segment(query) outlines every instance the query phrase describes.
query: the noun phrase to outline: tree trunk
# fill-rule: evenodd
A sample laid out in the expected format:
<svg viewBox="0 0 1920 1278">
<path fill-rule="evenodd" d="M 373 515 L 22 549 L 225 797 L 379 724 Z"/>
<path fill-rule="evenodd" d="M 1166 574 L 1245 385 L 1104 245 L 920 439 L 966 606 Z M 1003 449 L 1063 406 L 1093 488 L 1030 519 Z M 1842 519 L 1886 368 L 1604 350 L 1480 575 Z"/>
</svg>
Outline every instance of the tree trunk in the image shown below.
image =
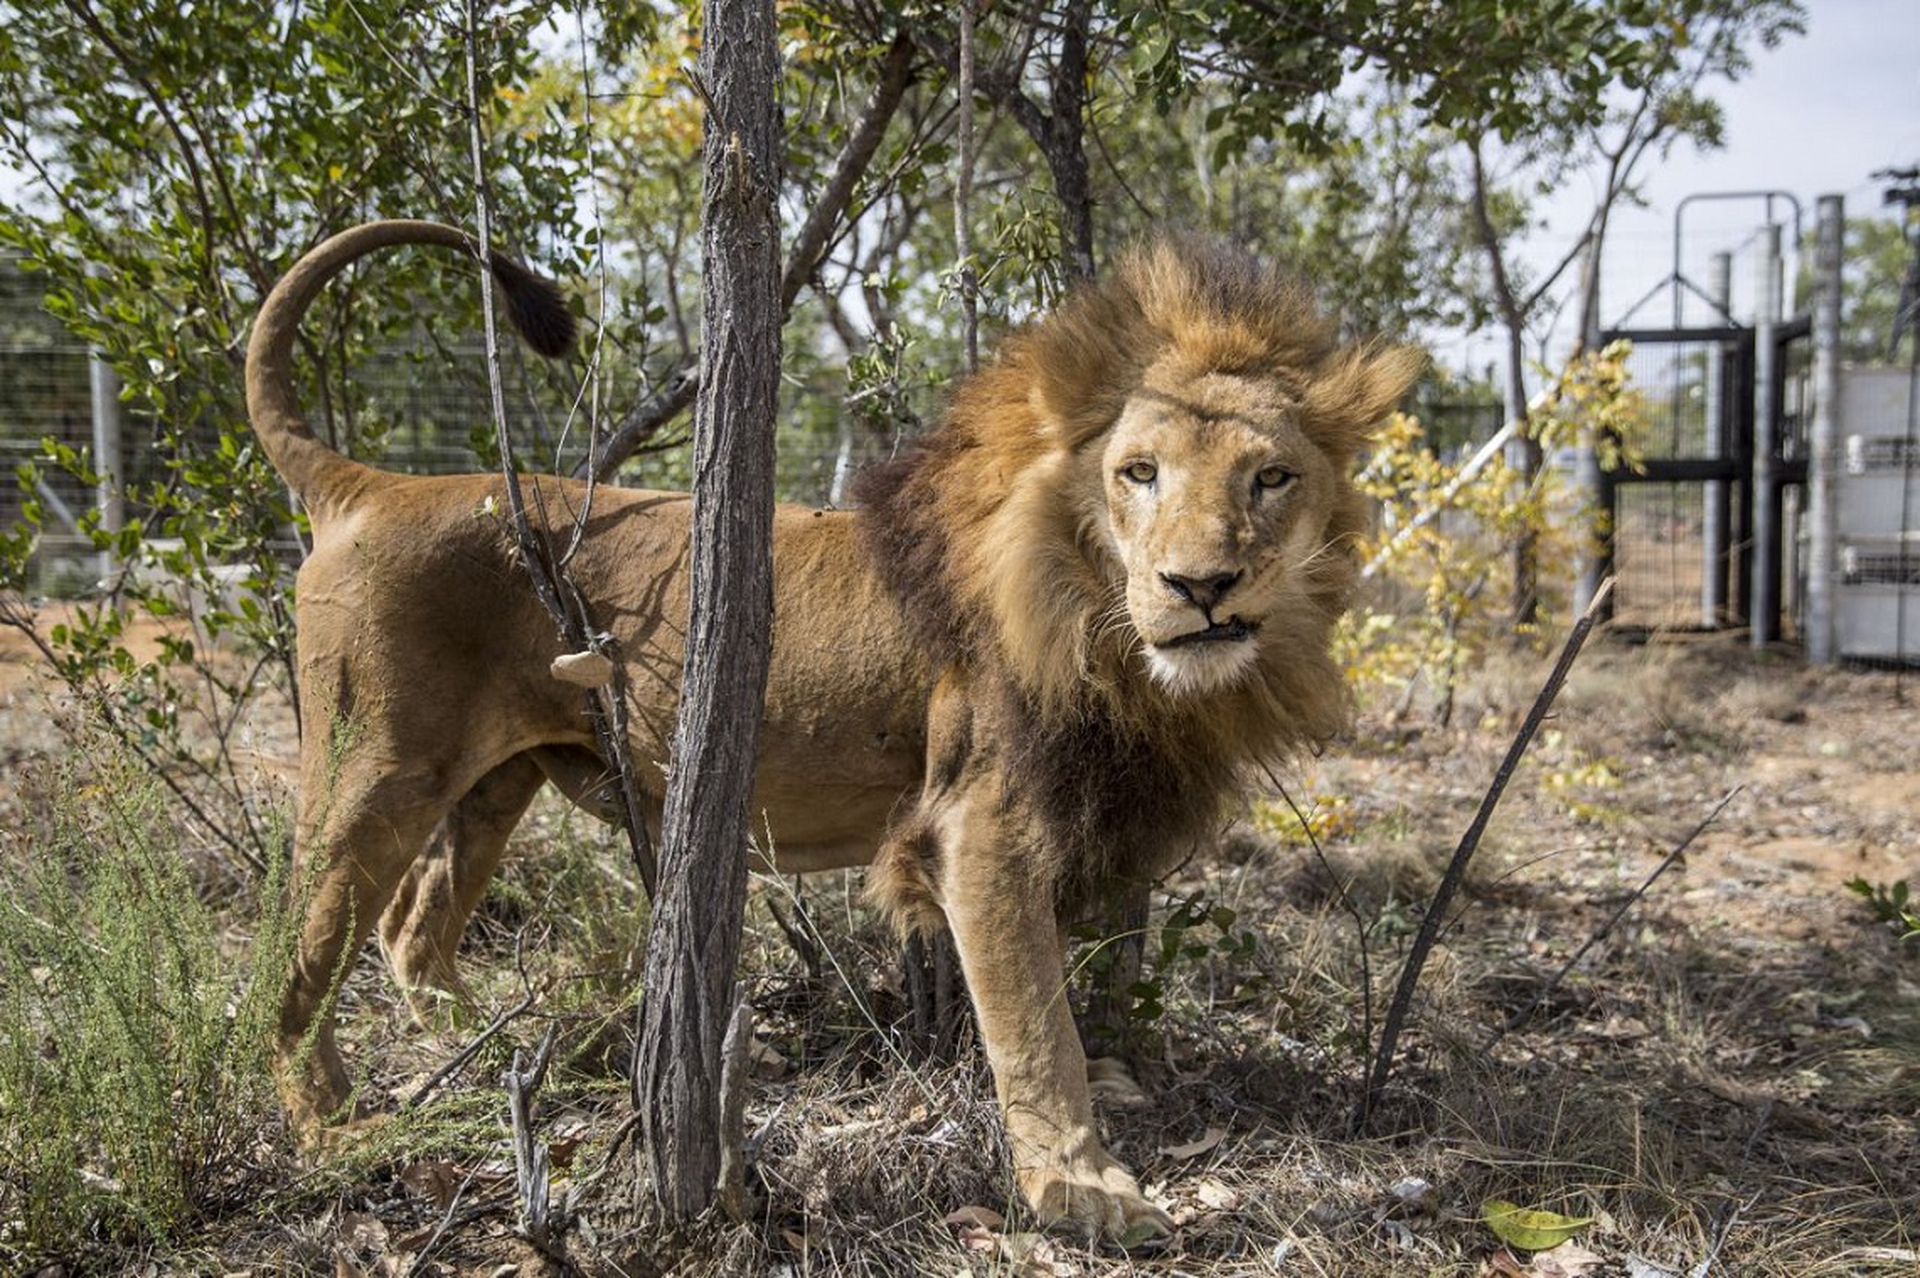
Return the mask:
<svg viewBox="0 0 1920 1278">
<path fill-rule="evenodd" d="M 1057 21 L 1059 52 L 1047 78 L 1049 101 L 1045 110 L 1026 93 L 1024 68 L 1015 73 L 976 64 L 971 74 L 963 74 L 959 47 L 937 40 L 932 45 L 953 76 L 1005 109 L 1043 154 L 1060 209 L 1063 272 L 1069 281 L 1088 279 L 1094 275 L 1094 236 L 1090 168 L 1085 146 L 1089 49 L 1092 15 L 1092 0 L 1069 0 Z"/>
<path fill-rule="evenodd" d="M 714 1203 L 720 1167 L 721 1046 L 734 1004 L 749 832 L 748 807 L 769 656 L 772 601 L 771 543 L 775 411 L 780 354 L 781 277 L 776 206 L 780 152 L 776 32 L 772 0 L 708 0 L 700 72 L 708 96 L 704 157 L 703 234 L 705 327 L 695 419 L 691 594 L 682 693 L 665 806 L 660 891 L 654 902 L 635 1068 L 635 1090 L 643 1137 L 643 1174 L 669 1222 L 690 1222 Z"/>
<path fill-rule="evenodd" d="M 1060 53 L 1051 84 L 1051 108 L 1047 138 L 1041 141 L 1061 211 L 1062 247 L 1071 279 L 1090 279 L 1094 274 L 1094 239 L 1090 171 L 1085 145 L 1086 92 L 1091 6 L 1090 0 L 1069 0 L 1063 18 Z"/>
<path fill-rule="evenodd" d="M 1530 426 L 1525 371 L 1525 327 L 1527 315 L 1507 268 L 1503 246 L 1489 209 L 1489 183 L 1479 143 L 1470 145 L 1474 225 L 1488 259 L 1494 304 L 1506 333 L 1507 383 L 1505 397 L 1508 422 L 1519 424 L 1507 454 L 1523 485 L 1532 486 L 1543 464 L 1543 452 Z M 1513 572 L 1511 618 L 1515 628 L 1532 624 L 1538 617 L 1538 536 L 1529 526 L 1517 533 L 1511 552 Z"/>
</svg>

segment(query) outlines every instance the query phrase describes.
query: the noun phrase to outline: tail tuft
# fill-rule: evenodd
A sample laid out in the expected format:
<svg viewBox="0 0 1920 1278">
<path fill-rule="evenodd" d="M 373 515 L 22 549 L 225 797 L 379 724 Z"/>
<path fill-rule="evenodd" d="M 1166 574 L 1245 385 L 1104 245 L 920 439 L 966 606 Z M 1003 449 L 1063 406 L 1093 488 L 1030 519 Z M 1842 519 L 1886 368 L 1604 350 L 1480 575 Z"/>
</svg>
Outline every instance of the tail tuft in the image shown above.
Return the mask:
<svg viewBox="0 0 1920 1278">
<path fill-rule="evenodd" d="M 559 357 L 571 348 L 577 335 L 577 324 L 564 293 L 558 286 L 499 254 L 494 254 L 492 262 L 493 274 L 505 292 L 509 319 L 530 347 L 545 358 Z"/>
</svg>

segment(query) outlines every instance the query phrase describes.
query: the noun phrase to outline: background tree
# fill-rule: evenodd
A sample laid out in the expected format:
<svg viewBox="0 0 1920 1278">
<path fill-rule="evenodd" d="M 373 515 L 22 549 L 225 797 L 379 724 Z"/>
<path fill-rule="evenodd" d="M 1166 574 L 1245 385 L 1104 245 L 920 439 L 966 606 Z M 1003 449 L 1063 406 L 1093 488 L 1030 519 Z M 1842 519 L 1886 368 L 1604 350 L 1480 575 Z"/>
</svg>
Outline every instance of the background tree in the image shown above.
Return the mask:
<svg viewBox="0 0 1920 1278">
<path fill-rule="evenodd" d="M 1857 366 L 1876 366 L 1888 363 L 1890 341 L 1910 251 L 1903 226 L 1896 218 L 1848 217 L 1845 230 L 1842 296 L 1842 360 Z M 1812 251 L 1803 249 L 1794 295 L 1803 299 L 1812 295 Z"/>
</svg>

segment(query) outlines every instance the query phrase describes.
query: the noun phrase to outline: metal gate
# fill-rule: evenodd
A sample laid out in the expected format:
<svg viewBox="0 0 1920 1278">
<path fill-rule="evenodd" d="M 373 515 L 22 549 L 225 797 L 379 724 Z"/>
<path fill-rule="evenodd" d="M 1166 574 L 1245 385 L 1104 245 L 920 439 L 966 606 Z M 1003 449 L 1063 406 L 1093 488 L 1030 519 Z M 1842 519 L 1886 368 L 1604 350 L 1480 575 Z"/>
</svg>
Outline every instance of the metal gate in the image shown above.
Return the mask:
<svg viewBox="0 0 1920 1278">
<path fill-rule="evenodd" d="M 1803 373 L 1810 324 L 1804 318 L 1770 326 L 1771 349 L 1760 351 L 1755 328 L 1743 326 L 1607 330 L 1602 343 L 1625 340 L 1634 344 L 1629 367 L 1649 413 L 1644 469 L 1604 472 L 1599 485 L 1601 570 L 1617 576 L 1612 611 L 1616 623 L 1653 629 L 1706 629 L 1757 624 L 1769 638 L 1783 635 L 1798 613 L 1786 561 L 1806 479 Z M 1756 395 L 1763 368 L 1769 377 L 1768 395 Z"/>
</svg>

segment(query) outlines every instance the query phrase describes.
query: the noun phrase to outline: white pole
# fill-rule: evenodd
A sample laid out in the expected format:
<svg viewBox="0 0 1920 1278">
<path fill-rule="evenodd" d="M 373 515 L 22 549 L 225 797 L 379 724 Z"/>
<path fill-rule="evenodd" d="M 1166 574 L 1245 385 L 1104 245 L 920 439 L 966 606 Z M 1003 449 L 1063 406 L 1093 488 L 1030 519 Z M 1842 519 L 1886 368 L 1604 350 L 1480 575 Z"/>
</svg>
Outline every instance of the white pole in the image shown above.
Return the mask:
<svg viewBox="0 0 1920 1278">
<path fill-rule="evenodd" d="M 102 530 L 118 533 L 124 525 L 124 511 L 122 445 L 122 420 L 120 410 L 121 382 L 114 370 L 98 351 L 90 353 L 89 372 L 93 436 L 93 469 L 99 477 L 96 500 Z M 102 553 L 99 570 L 103 577 L 114 569 L 111 553 Z"/>
<path fill-rule="evenodd" d="M 1729 486 L 1725 480 L 1708 480 L 1703 486 L 1701 624 L 1711 630 L 1722 624 L 1728 608 Z M 1724 392 L 1725 364 L 1724 344 L 1715 342 L 1708 347 L 1705 377 L 1705 457 L 1720 460 L 1728 455 L 1729 406 Z M 1715 326 L 1730 322 L 1732 257 L 1728 252 L 1716 252 L 1710 260 L 1707 294 L 1716 306 Z"/>
<path fill-rule="evenodd" d="M 1780 524 L 1776 464 L 1779 445 L 1774 383 L 1777 351 L 1776 330 L 1782 315 L 1781 266 L 1781 227 L 1772 223 L 1761 230 L 1761 252 L 1758 265 L 1755 341 L 1753 500 L 1753 544 L 1749 568 L 1751 584 L 1750 644 L 1762 650 L 1776 638 L 1779 608 L 1776 567 L 1780 560 L 1779 531 Z"/>
<path fill-rule="evenodd" d="M 1809 445 L 1807 593 L 1807 657 L 1815 665 L 1830 665 L 1837 658 L 1833 591 L 1836 563 L 1837 523 L 1834 488 L 1841 434 L 1839 415 L 1841 300 L 1845 208 L 1839 194 L 1820 197 L 1816 215 L 1815 297 L 1812 330 L 1813 354 L 1813 405 Z"/>
</svg>

